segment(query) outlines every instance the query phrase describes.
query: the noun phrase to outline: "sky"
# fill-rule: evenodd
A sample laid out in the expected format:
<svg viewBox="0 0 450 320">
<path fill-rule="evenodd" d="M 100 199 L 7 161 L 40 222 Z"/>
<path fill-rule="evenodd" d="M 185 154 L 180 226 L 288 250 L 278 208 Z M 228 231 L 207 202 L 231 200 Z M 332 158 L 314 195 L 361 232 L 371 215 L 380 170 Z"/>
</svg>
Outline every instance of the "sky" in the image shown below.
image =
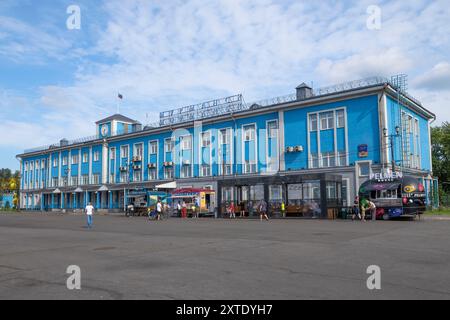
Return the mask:
<svg viewBox="0 0 450 320">
<path fill-rule="evenodd" d="M 124 96 L 119 112 L 145 124 L 158 121 L 159 112 L 217 98 L 242 93 L 246 102 L 250 102 L 293 93 L 296 86 L 305 81 L 316 88 L 373 76 L 408 75 L 408 92 L 437 115 L 436 125 L 450 120 L 450 7 L 447 0 L 375 1 L 245 0 L 173 0 L 169 1 L 147 0 L 0 0 L 0 167 L 18 169 L 19 163 L 15 156 L 25 149 L 55 143 L 62 138 L 72 139 L 95 135 L 95 121 L 116 113 L 118 91 Z M 80 11 L 72 11 L 74 4 Z"/>
</svg>

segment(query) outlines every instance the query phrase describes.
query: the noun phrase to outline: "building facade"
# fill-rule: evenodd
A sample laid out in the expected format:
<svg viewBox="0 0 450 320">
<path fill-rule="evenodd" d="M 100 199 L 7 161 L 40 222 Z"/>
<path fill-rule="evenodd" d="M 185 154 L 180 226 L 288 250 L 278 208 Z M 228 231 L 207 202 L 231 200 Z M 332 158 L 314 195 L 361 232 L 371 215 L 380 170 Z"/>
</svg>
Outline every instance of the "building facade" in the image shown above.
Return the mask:
<svg viewBox="0 0 450 320">
<path fill-rule="evenodd" d="M 128 192 L 139 189 L 152 190 L 162 188 L 164 184 L 176 182 L 177 188 L 208 188 L 217 191 L 211 207 L 220 208 L 225 201 L 257 201 L 263 198 L 269 201 L 315 201 L 321 209 L 334 202 L 350 207 L 359 187 L 372 174 L 399 170 L 422 180 L 427 192 L 430 205 L 436 184 L 432 172 L 430 125 L 436 117 L 417 101 L 388 80 L 380 78 L 372 78 L 315 90 L 302 83 L 294 94 L 252 104 L 244 104 L 240 95 L 161 113 L 159 123 L 143 127 L 138 122 L 121 115 L 115 115 L 97 122 L 95 136 L 74 141 L 62 140 L 54 145 L 28 150 L 17 156 L 21 166 L 21 208 L 31 210 L 78 210 L 91 201 L 98 209 L 123 210 Z"/>
</svg>

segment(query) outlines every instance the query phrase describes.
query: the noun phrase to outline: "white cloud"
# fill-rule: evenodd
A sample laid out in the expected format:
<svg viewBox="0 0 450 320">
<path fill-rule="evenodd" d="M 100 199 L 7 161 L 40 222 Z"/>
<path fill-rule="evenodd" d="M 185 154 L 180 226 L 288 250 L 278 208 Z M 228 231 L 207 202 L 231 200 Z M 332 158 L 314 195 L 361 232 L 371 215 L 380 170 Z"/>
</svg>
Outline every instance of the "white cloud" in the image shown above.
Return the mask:
<svg viewBox="0 0 450 320">
<path fill-rule="evenodd" d="M 417 87 L 426 89 L 430 91 L 450 91 L 450 63 L 446 62 L 441 62 L 436 64 L 432 69 L 422 75 L 418 76 L 416 80 L 414 81 L 414 85 Z"/>
</svg>

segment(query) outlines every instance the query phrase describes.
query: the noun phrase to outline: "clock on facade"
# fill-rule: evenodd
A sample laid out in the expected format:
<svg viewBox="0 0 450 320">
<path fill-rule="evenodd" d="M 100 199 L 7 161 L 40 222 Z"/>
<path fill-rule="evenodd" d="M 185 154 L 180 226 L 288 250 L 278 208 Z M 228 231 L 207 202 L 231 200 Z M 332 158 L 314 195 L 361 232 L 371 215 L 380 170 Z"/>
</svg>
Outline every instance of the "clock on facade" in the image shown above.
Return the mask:
<svg viewBox="0 0 450 320">
<path fill-rule="evenodd" d="M 102 136 L 106 136 L 108 134 L 109 130 L 107 125 L 103 125 L 101 128 L 101 132 Z"/>
</svg>

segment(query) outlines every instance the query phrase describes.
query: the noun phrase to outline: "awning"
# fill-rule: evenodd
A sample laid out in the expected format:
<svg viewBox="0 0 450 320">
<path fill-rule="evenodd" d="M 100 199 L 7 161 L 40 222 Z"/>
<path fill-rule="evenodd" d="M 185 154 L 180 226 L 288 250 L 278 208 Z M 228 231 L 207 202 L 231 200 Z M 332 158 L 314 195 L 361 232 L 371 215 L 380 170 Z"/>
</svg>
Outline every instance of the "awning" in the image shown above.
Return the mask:
<svg viewBox="0 0 450 320">
<path fill-rule="evenodd" d="M 177 184 L 176 181 L 172 181 L 174 182 L 164 183 L 166 184 L 156 185 L 155 188 L 158 189 L 175 189 L 177 188 Z"/>
<path fill-rule="evenodd" d="M 108 187 L 104 185 L 103 185 L 97 190 L 100 191 L 109 191 Z"/>
<path fill-rule="evenodd" d="M 54 190 L 53 193 L 54 194 L 61 194 L 61 192 L 59 188 L 58 188 Z"/>
<path fill-rule="evenodd" d="M 361 193 L 374 191 L 389 190 L 397 190 L 401 184 L 397 182 L 384 183 L 378 182 L 368 182 L 370 183 L 366 183 L 361 186 L 360 191 Z"/>
<path fill-rule="evenodd" d="M 74 192 L 77 193 L 81 193 L 84 191 L 79 187 L 75 189 Z"/>
</svg>

